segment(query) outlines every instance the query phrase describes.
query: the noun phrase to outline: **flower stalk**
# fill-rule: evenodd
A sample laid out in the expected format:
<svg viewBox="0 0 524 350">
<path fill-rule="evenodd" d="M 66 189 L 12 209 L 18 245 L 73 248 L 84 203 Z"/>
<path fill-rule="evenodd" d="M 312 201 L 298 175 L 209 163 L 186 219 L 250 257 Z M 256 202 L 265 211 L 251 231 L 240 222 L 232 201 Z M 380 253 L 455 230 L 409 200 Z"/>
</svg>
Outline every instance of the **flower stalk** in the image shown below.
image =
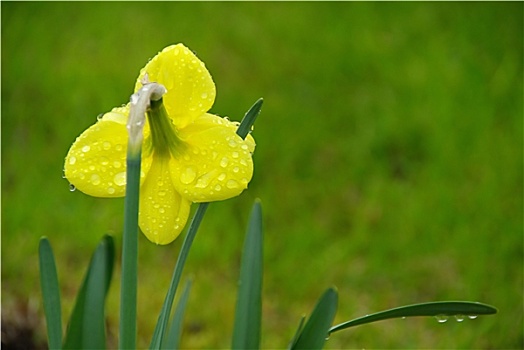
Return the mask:
<svg viewBox="0 0 524 350">
<path fill-rule="evenodd" d="M 124 213 L 124 227 L 122 257 L 121 302 L 120 315 L 120 326 L 119 349 L 136 349 L 136 343 L 137 315 L 136 311 L 137 303 L 138 225 L 141 156 L 144 126 L 147 112 L 152 102 L 161 103 L 161 99 L 166 90 L 163 86 L 157 83 L 149 83 L 146 75 L 143 87 L 136 93 L 131 96 L 129 117 L 127 125 L 128 134 L 127 163 L 125 208 Z"/>
</svg>

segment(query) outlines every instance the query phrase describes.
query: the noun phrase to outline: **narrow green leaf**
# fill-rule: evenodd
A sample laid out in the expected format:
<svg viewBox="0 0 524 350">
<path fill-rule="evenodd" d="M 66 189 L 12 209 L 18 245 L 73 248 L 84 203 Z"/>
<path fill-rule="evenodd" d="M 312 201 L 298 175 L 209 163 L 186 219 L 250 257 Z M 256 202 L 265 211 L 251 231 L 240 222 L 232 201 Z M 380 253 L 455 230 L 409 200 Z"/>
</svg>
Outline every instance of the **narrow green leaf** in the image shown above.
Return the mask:
<svg viewBox="0 0 524 350">
<path fill-rule="evenodd" d="M 263 102 L 263 98 L 259 98 L 253 105 L 246 113 L 239 126 L 237 130 L 237 134 L 244 139 L 246 138 L 252 127 L 261 110 Z"/>
<path fill-rule="evenodd" d="M 241 265 L 240 277 L 233 336 L 232 349 L 258 349 L 260 345 L 261 315 L 262 299 L 263 255 L 262 213 L 260 202 L 256 201 L 253 207 L 245 241 Z"/>
<path fill-rule="evenodd" d="M 128 149 L 127 160 L 126 189 L 126 193 L 124 205 L 124 226 L 122 248 L 122 263 L 120 299 L 119 349 L 136 349 L 137 323 L 137 287 L 138 253 L 138 217 L 140 176 L 141 158 L 141 151 Z"/>
<path fill-rule="evenodd" d="M 167 338 L 163 345 L 163 349 L 179 349 L 180 345 L 180 341 L 181 335 L 182 330 L 183 318 L 187 303 L 191 286 L 191 280 L 188 280 L 175 310 L 168 334 Z"/>
<path fill-rule="evenodd" d="M 294 336 L 290 342 L 289 345 L 288 349 L 292 349 L 295 345 L 302 331 L 305 321 L 305 316 L 302 316 Z"/>
<path fill-rule="evenodd" d="M 328 331 L 331 326 L 336 313 L 338 300 L 338 295 L 335 289 L 329 288 L 322 296 L 319 300 L 315 308 L 307 322 L 303 328 L 301 334 L 291 348 L 294 349 L 322 349 L 328 336 Z"/>
<path fill-rule="evenodd" d="M 108 291 L 113 270 L 115 250 L 112 237 L 105 235 L 97 247 L 93 255 L 81 288 L 78 294 L 75 306 L 72 313 L 67 332 L 64 347 L 66 349 L 105 349 L 105 321 L 104 312 L 105 298 Z"/>
<path fill-rule="evenodd" d="M 50 349 L 61 349 L 62 345 L 62 327 L 61 312 L 60 291 L 54 255 L 50 244 L 47 238 L 43 237 L 40 241 L 39 250 L 40 280 L 43 299 L 43 303 L 47 326 L 48 344 Z"/>
<path fill-rule="evenodd" d="M 447 301 L 445 302 L 433 302 L 409 305 L 391 309 L 357 318 L 332 327 L 329 331 L 331 333 L 355 326 L 378 321 L 395 318 L 422 316 L 472 316 L 487 315 L 497 313 L 497 309 L 489 305 L 475 302 L 461 301 Z"/>
<path fill-rule="evenodd" d="M 209 203 L 200 203 L 200 204 L 191 222 L 186 236 L 183 243 L 173 274 L 170 285 L 161 310 L 155 329 L 150 346 L 150 349 L 161 349 L 165 331 L 171 310 L 173 301 L 182 273 L 183 268 L 187 259 L 188 254 L 199 227 L 201 223 Z"/>
</svg>

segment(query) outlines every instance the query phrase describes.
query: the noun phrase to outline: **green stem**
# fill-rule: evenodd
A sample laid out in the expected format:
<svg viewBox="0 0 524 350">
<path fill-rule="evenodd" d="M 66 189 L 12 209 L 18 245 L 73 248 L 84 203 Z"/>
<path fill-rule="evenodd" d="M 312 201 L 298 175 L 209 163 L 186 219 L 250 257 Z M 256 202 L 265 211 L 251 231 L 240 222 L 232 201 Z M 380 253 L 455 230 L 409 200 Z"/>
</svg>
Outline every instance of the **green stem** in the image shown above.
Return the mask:
<svg viewBox="0 0 524 350">
<path fill-rule="evenodd" d="M 127 175 L 126 194 L 124 208 L 124 229 L 122 255 L 121 307 L 120 310 L 120 326 L 119 349 L 136 349 L 136 342 L 137 314 L 136 310 L 137 300 L 137 265 L 138 243 L 138 223 L 140 172 L 140 165 L 141 161 L 140 152 L 136 153 L 129 147 L 127 161 Z"/>
<path fill-rule="evenodd" d="M 163 86 L 157 83 L 149 83 L 146 75 L 141 89 L 131 96 L 130 109 L 127 126 L 129 137 L 127 151 L 127 163 L 126 194 L 124 208 L 124 226 L 122 256 L 122 269 L 119 344 L 119 349 L 136 349 L 137 325 L 137 276 L 138 254 L 138 227 L 139 205 L 140 172 L 143 135 L 143 129 L 146 117 L 146 112 L 150 107 L 152 101 L 159 101 L 166 90 Z"/>
</svg>

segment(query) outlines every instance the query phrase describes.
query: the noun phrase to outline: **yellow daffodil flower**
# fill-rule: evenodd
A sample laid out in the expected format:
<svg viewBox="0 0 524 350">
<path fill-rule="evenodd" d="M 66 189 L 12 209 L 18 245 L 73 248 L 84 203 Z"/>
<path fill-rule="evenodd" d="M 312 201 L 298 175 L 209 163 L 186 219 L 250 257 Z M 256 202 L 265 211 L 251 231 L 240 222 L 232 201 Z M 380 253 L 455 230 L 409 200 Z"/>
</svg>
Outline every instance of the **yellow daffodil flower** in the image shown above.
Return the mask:
<svg viewBox="0 0 524 350">
<path fill-rule="evenodd" d="M 141 88 L 147 73 L 148 80 L 162 85 L 168 90 L 159 104 L 152 101 L 144 131 L 144 139 L 142 148 L 141 177 L 139 209 L 139 226 L 148 239 L 157 244 L 168 244 L 178 236 L 187 222 L 191 203 L 224 200 L 238 195 L 246 188 L 253 174 L 252 153 L 256 144 L 250 134 L 245 140 L 236 134 L 238 124 L 207 112 L 213 104 L 215 97 L 215 85 L 204 64 L 185 45 L 177 44 L 166 48 L 149 61 L 141 71 L 135 87 L 135 92 Z M 74 187 L 86 194 L 99 197 L 121 197 L 125 195 L 127 138 L 126 125 L 129 113 L 129 105 L 116 108 L 100 117 L 97 122 L 82 133 L 72 145 L 65 159 L 64 175 Z"/>
</svg>

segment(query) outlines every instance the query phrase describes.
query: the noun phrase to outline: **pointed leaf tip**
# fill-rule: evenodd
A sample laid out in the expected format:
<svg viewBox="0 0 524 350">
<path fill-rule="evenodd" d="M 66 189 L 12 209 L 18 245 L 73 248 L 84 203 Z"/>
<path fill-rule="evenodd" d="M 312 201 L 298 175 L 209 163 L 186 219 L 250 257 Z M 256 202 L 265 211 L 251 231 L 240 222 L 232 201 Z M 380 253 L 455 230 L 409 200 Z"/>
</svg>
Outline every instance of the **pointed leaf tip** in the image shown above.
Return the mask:
<svg viewBox="0 0 524 350">
<path fill-rule="evenodd" d="M 304 326 L 297 340 L 291 347 L 291 349 L 322 349 L 327 338 L 329 329 L 331 326 L 336 313 L 338 301 L 338 294 L 335 288 L 330 288 L 323 293 L 306 324 Z"/>
</svg>

